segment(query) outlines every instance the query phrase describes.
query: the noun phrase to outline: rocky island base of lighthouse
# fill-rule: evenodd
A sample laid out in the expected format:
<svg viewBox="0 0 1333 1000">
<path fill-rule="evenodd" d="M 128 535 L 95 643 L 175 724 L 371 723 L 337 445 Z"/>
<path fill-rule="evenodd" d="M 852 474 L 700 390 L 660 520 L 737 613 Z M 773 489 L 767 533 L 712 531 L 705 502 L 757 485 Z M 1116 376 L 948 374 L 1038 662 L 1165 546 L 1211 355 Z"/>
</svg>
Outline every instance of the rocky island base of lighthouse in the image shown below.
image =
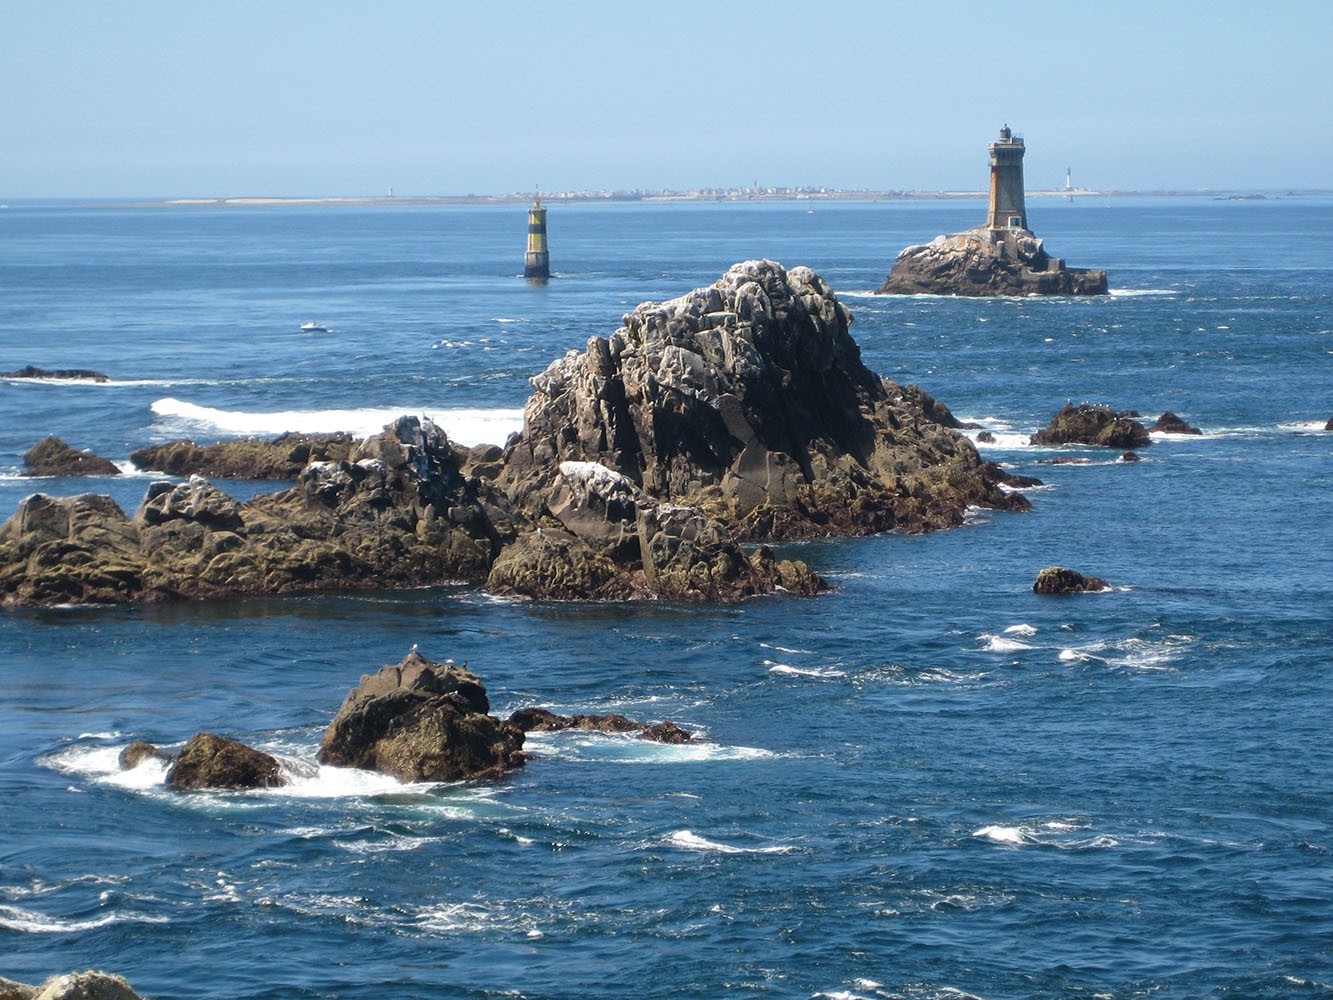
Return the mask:
<svg viewBox="0 0 1333 1000">
<path fill-rule="evenodd" d="M 999 139 L 989 145 L 990 179 L 987 223 L 954 235 L 940 235 L 927 244 L 910 246 L 900 252 L 878 294 L 938 294 L 968 296 L 1051 295 L 1095 295 L 1108 293 L 1106 271 L 1068 267 L 1062 259 L 1052 257 L 1027 225 L 1022 161 L 1025 150 L 1023 138 L 1014 135 L 1007 125 L 1001 131 Z"/>
</svg>

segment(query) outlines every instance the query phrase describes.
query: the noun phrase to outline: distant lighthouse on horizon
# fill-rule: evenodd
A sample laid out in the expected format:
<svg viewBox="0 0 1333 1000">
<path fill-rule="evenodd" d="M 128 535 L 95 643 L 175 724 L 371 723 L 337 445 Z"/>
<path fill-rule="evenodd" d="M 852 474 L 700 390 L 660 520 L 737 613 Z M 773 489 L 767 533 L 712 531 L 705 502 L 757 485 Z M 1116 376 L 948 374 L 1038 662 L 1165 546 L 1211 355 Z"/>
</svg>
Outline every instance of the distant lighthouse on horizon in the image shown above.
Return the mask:
<svg viewBox="0 0 1333 1000">
<path fill-rule="evenodd" d="M 528 228 L 527 245 L 524 262 L 524 277 L 534 281 L 544 282 L 550 278 L 549 255 L 546 227 L 546 210 L 541 204 L 539 195 L 536 195 L 528 214 Z"/>
</svg>

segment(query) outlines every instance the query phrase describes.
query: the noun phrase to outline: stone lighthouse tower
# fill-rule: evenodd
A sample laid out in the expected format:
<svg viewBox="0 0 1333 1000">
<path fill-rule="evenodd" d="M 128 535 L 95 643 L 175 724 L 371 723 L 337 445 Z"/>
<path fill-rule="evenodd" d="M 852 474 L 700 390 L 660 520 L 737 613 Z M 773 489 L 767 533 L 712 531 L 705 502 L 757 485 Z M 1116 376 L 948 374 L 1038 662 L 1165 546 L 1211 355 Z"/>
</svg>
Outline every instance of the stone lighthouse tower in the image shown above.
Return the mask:
<svg viewBox="0 0 1333 1000">
<path fill-rule="evenodd" d="M 997 230 L 1027 229 L 1022 161 L 1025 150 L 1023 138 L 1014 136 L 1007 124 L 1001 129 L 999 139 L 989 144 L 990 172 L 989 204 L 986 228 Z"/>
<path fill-rule="evenodd" d="M 528 213 L 528 228 L 527 245 L 524 263 L 524 278 L 545 281 L 550 277 L 549 256 L 546 228 L 546 209 L 541 205 L 539 196 L 534 198 L 534 202 Z"/>
</svg>

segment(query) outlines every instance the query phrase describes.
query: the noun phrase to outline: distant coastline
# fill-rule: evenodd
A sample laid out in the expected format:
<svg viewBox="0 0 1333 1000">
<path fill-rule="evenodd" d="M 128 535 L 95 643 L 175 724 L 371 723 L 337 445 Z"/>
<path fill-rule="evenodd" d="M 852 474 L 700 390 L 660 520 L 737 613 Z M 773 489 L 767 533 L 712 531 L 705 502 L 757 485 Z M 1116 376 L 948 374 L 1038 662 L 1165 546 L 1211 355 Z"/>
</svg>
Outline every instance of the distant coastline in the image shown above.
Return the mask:
<svg viewBox="0 0 1333 1000">
<path fill-rule="evenodd" d="M 903 190 L 855 190 L 814 187 L 753 187 L 676 190 L 589 190 L 540 192 L 541 201 L 551 204 L 685 202 L 704 203 L 806 201 L 811 202 L 922 201 L 986 199 L 987 193 L 981 190 L 930 191 Z M 232 196 L 156 199 L 69 199 L 86 205 L 113 204 L 120 206 L 244 207 L 265 206 L 511 205 L 529 203 L 535 195 L 531 191 L 499 194 L 430 195 L 278 196 Z M 1211 189 L 1175 190 L 1063 189 L 1027 190 L 1029 198 L 1197 197 L 1236 201 L 1265 200 L 1331 194 L 1333 190 L 1280 188 L 1260 190 Z"/>
</svg>

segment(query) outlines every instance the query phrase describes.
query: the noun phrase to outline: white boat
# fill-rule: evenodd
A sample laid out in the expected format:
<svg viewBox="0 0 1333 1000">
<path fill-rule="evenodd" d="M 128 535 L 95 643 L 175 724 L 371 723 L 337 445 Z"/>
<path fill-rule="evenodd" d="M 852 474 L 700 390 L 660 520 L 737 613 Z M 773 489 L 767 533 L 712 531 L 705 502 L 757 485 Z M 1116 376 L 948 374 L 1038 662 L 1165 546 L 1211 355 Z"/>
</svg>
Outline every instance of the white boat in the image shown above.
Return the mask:
<svg viewBox="0 0 1333 1000">
<path fill-rule="evenodd" d="M 327 333 L 331 332 L 328 328 L 314 321 L 310 321 L 302 324 L 299 330 L 304 333 Z"/>
</svg>

